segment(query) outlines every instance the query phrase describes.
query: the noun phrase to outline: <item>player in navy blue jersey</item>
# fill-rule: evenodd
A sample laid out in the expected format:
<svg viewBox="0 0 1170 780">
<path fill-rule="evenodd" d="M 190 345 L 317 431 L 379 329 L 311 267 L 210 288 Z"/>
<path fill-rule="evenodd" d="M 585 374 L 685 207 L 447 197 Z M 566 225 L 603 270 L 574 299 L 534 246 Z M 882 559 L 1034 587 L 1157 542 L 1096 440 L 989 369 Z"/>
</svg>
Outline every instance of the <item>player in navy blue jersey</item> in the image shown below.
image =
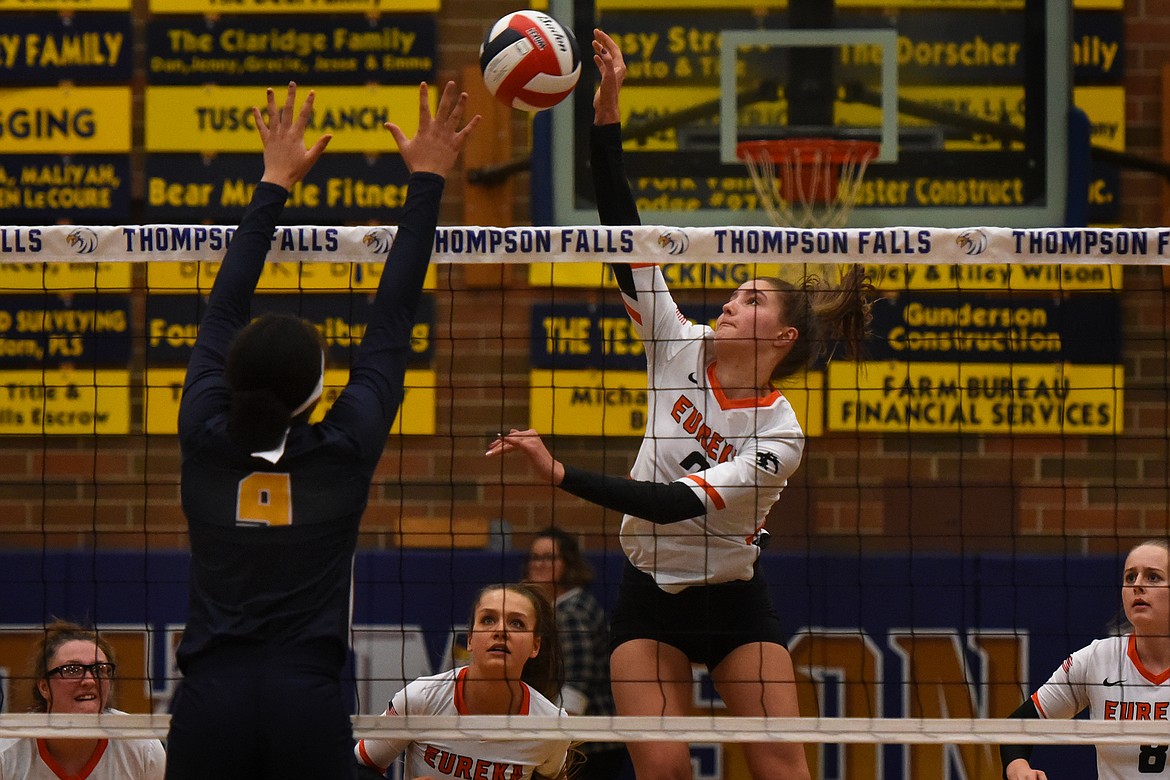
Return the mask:
<svg viewBox="0 0 1170 780">
<path fill-rule="evenodd" d="M 307 421 L 322 392 L 325 345 L 313 325 L 293 316 L 267 315 L 250 323 L 250 304 L 289 191 L 313 166 L 331 139 L 327 134 L 306 150 L 304 138 L 314 99 L 311 91 L 298 113 L 295 84 L 290 84 L 284 106 L 278 110 L 272 89 L 267 92 L 267 117 L 252 109 L 264 150 L 264 172 L 219 270 L 188 367 L 179 415 L 182 468 L 181 491 L 191 544 L 189 616 L 177 657 L 184 677 L 175 699 L 168 745 L 167 779 L 281 778 L 330 779 L 354 776 L 352 729 L 340 679 L 348 648 L 353 555 L 372 476 L 401 401 L 413 319 L 430 258 L 444 181 L 479 116 L 460 129 L 467 98 L 448 83 L 432 118 L 426 83 L 420 85 L 418 134 L 409 139 L 395 123 L 386 123 L 411 174 L 403 215 L 369 315 L 368 328 L 352 362 L 348 384 L 319 424 Z"/>
</svg>

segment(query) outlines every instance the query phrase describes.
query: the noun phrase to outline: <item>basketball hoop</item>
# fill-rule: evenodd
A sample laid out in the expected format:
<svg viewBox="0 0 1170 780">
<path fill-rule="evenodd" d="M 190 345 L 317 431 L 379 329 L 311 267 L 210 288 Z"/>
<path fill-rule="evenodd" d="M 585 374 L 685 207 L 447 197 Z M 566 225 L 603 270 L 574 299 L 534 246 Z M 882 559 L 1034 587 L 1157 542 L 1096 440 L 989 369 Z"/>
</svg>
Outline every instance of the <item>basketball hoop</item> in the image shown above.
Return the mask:
<svg viewBox="0 0 1170 780">
<path fill-rule="evenodd" d="M 737 156 L 745 162 L 763 206 L 776 226 L 837 228 L 844 226 L 857 200 L 860 185 L 868 165 L 878 154 L 880 146 L 877 142 L 820 138 L 793 138 L 740 142 L 736 148 Z"/>
</svg>

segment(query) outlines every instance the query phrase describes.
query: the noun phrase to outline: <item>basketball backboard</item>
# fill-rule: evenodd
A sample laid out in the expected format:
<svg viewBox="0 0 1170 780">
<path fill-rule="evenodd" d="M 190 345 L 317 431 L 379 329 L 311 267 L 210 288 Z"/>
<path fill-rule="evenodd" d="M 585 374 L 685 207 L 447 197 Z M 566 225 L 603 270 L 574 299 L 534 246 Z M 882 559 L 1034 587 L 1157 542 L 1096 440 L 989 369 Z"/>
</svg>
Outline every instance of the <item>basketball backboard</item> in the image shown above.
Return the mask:
<svg viewBox="0 0 1170 780">
<path fill-rule="evenodd" d="M 552 174 L 555 222 L 579 225 L 597 220 L 588 167 L 588 136 L 596 74 L 588 58 L 592 26 L 599 26 L 618 40 L 630 71 L 622 95 L 627 170 L 644 223 L 682 225 L 769 224 L 744 166 L 733 154 L 738 141 L 808 136 L 862 139 L 881 143 L 881 153 L 866 172 L 849 226 L 918 225 L 945 226 L 979 225 L 1062 226 L 1068 201 L 1068 120 L 1072 88 L 1071 10 L 1067 0 L 627 0 L 550 0 L 550 13 L 576 29 L 586 68 L 577 94 L 552 112 Z"/>
</svg>

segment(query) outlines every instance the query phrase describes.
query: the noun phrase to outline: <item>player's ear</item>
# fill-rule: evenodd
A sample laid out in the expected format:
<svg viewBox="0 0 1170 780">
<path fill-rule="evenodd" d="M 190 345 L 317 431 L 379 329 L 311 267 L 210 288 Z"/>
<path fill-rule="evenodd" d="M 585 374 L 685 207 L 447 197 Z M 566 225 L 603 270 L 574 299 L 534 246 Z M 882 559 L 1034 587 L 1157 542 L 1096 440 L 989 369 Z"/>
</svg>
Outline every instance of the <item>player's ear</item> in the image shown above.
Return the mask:
<svg viewBox="0 0 1170 780">
<path fill-rule="evenodd" d="M 775 339 L 775 345 L 779 347 L 789 346 L 796 341 L 799 336 L 799 331 L 794 327 L 789 326 L 781 328 Z"/>
<path fill-rule="evenodd" d="M 534 636 L 533 650 L 530 654 L 529 658 L 532 659 L 538 656 L 540 651 L 541 645 L 541 637 L 537 636 Z"/>
</svg>

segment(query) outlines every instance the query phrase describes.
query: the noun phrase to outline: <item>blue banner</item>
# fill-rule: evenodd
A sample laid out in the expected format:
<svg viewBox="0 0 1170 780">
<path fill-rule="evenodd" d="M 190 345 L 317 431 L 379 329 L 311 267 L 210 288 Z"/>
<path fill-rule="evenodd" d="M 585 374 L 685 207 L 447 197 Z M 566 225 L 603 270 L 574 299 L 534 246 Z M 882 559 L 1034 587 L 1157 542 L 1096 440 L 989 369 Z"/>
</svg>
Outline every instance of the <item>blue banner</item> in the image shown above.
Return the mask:
<svg viewBox="0 0 1170 780">
<path fill-rule="evenodd" d="M 307 319 L 315 325 L 325 338 L 327 346 L 326 367 L 349 366 L 353 353 L 367 329 L 371 294 L 319 293 L 299 295 L 265 294 L 253 298 L 252 313 L 256 317 L 266 313 L 288 313 Z M 185 366 L 189 359 L 201 315 L 206 307 L 206 300 L 199 295 L 168 295 L 156 294 L 147 297 L 147 361 L 150 366 Z M 407 365 L 411 368 L 430 367 L 434 354 L 433 332 L 435 315 L 434 296 L 424 294 L 419 302 Z"/>
<path fill-rule="evenodd" d="M 263 160 L 258 154 L 222 154 L 209 159 L 197 154 L 152 154 L 146 160 L 146 220 L 152 222 L 235 224 L 239 220 L 263 171 Z M 317 166 L 295 187 L 283 212 L 283 220 L 308 225 L 372 222 L 383 224 L 396 222 L 401 215 L 407 192 L 408 171 L 399 154 L 383 154 L 373 158 L 358 154 L 330 154 L 326 165 Z"/>
<path fill-rule="evenodd" d="M 437 60 L 435 18 L 429 14 L 403 14 L 372 17 L 356 15 L 287 15 L 274 19 L 256 16 L 207 17 L 179 16 L 155 16 L 148 26 L 146 69 L 149 83 L 157 85 L 194 85 L 207 83 L 266 86 L 291 79 L 313 85 L 377 83 L 415 85 L 424 80 L 433 83 Z"/>
<path fill-rule="evenodd" d="M 133 320 L 128 296 L 106 294 L 40 295 L 0 295 L 0 369 L 55 368 L 66 364 L 78 368 L 123 368 L 128 366 L 131 357 Z"/>
<path fill-rule="evenodd" d="M 27 155 L 6 155 L 0 162 L 0 222 L 10 224 L 46 225 L 64 220 L 79 224 L 116 224 L 128 221 L 131 185 L 129 155 L 73 155 L 67 156 L 31 154 Z"/>
<path fill-rule="evenodd" d="M 0 42 L 0 80 L 7 86 L 56 85 L 65 80 L 81 84 L 124 84 L 130 82 L 133 56 L 132 20 L 130 14 L 84 12 L 73 14 L 44 13 L 28 14 L 5 13 Z"/>
</svg>

